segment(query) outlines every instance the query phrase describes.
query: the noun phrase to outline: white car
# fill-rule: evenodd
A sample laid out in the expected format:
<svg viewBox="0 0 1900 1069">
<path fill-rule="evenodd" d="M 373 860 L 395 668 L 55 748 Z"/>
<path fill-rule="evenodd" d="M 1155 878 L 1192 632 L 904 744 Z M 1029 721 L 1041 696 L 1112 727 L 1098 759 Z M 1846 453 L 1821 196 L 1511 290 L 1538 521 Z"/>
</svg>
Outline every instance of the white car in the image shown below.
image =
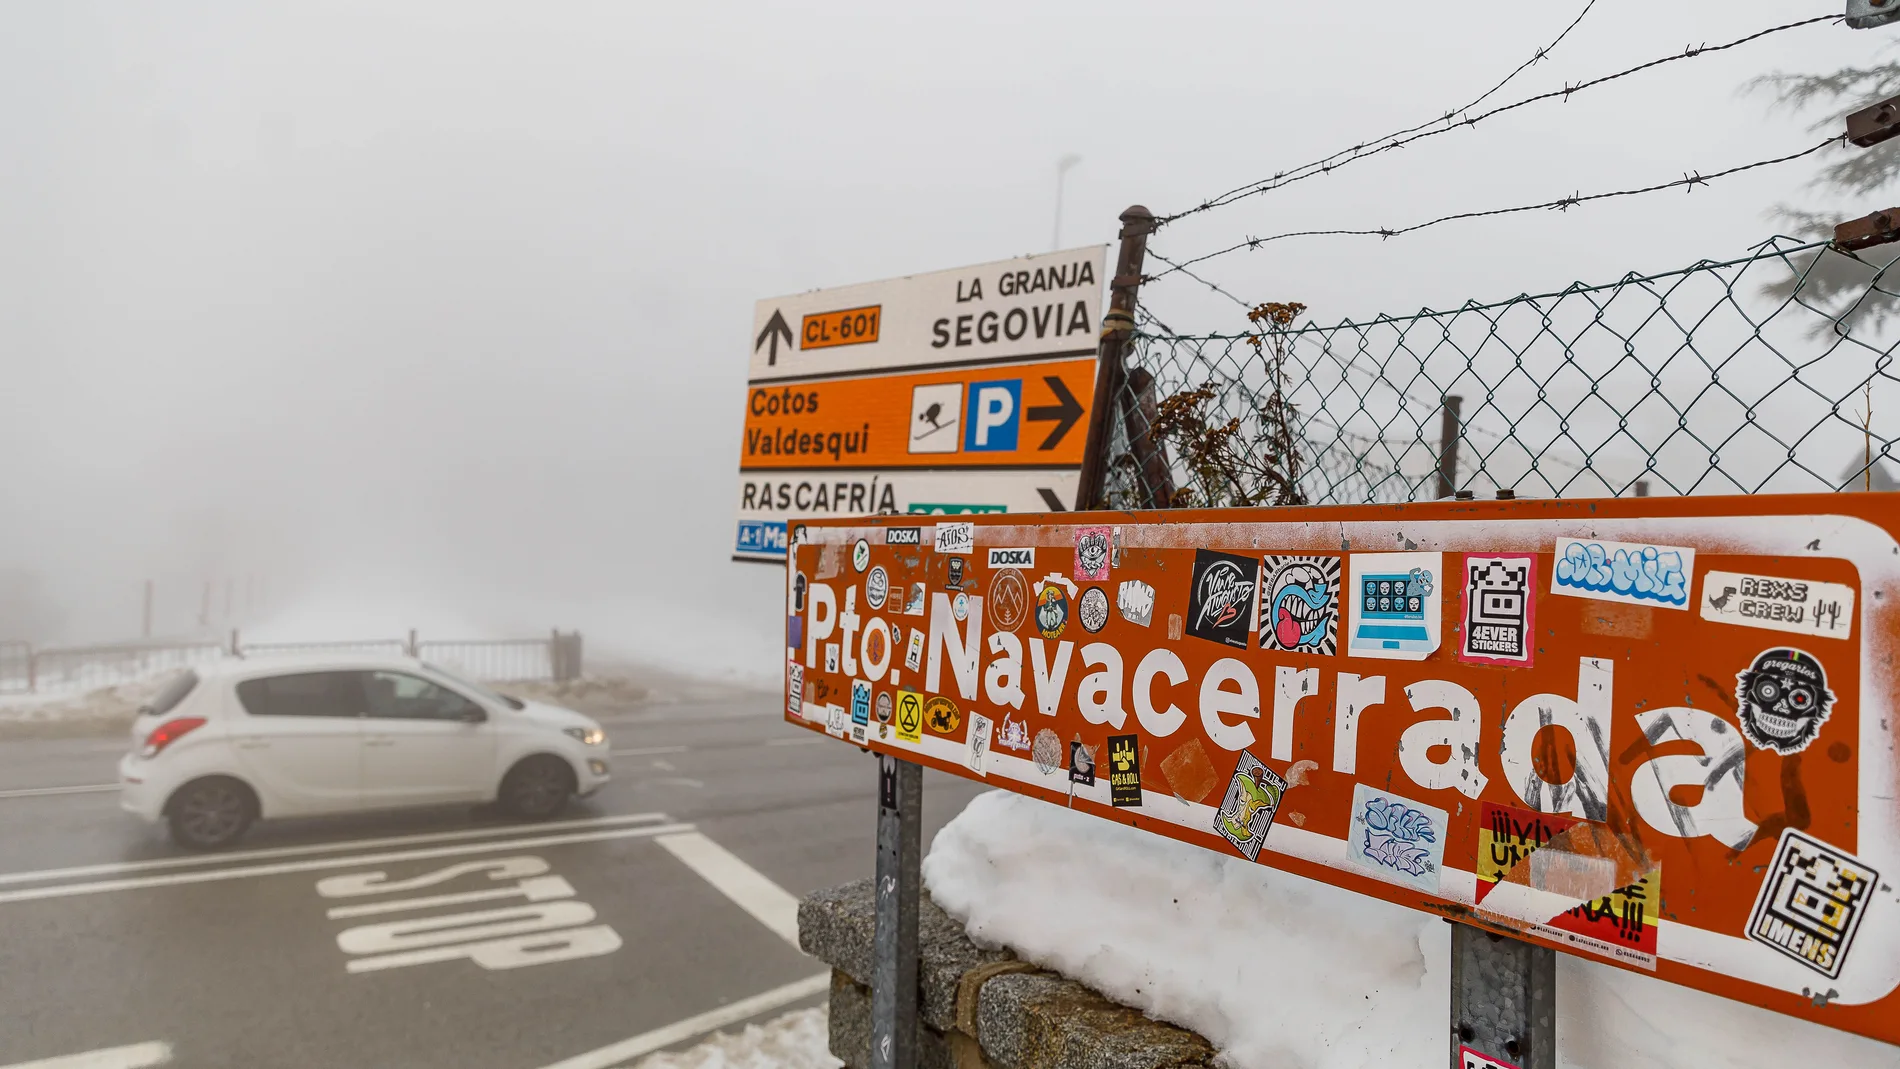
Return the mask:
<svg viewBox="0 0 1900 1069">
<path fill-rule="evenodd" d="M 496 802 L 523 819 L 544 819 L 560 812 L 571 796 L 592 794 L 611 778 L 606 733 L 594 720 L 571 710 L 507 697 L 435 666 L 405 656 L 313 659 L 233 660 L 179 674 L 141 711 L 132 729 L 134 749 L 120 761 L 121 808 L 149 821 L 167 820 L 176 843 L 201 850 L 231 844 L 258 818 L 326 815 L 396 807 Z"/>
</svg>

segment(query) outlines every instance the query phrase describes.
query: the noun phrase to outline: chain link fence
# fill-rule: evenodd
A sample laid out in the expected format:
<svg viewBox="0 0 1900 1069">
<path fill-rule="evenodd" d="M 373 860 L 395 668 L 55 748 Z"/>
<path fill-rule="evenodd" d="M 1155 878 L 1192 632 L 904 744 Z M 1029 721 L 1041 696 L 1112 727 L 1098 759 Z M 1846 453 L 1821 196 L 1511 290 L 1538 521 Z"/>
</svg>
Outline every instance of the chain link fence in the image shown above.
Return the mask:
<svg viewBox="0 0 1900 1069">
<path fill-rule="evenodd" d="M 1890 461 L 1900 420 L 1900 379 L 1894 374 L 1900 303 L 1886 265 L 1821 243 L 1775 237 L 1739 259 L 1500 301 L 1325 325 L 1300 322 L 1303 306 L 1262 304 L 1250 312 L 1254 333 L 1181 335 L 1142 314 L 1110 422 L 1104 501 L 1115 508 L 1395 502 L 1449 497 L 1456 491 L 1561 497 L 1895 489 Z"/>
</svg>

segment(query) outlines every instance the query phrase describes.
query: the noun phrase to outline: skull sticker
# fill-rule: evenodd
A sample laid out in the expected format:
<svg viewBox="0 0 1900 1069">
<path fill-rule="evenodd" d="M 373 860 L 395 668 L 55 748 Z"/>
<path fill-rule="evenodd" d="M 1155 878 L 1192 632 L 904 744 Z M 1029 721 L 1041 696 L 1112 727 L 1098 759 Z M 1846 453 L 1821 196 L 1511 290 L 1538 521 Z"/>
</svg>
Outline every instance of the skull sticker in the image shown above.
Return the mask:
<svg viewBox="0 0 1900 1069">
<path fill-rule="evenodd" d="M 1803 651 L 1786 647 L 1770 649 L 1757 656 L 1750 668 L 1738 674 L 1739 715 L 1742 734 L 1752 745 L 1787 755 L 1800 752 L 1813 742 L 1827 719 L 1835 697 L 1827 686 L 1824 668 L 1816 658 Z"/>
</svg>

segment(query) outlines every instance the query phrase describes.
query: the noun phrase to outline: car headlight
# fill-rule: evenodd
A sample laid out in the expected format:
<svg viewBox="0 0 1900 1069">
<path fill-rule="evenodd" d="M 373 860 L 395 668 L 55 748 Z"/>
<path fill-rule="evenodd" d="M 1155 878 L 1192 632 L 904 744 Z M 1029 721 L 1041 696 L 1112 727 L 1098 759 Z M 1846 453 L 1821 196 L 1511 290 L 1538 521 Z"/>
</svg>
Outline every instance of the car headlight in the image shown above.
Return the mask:
<svg viewBox="0 0 1900 1069">
<path fill-rule="evenodd" d="M 573 737 L 587 746 L 603 745 L 606 741 L 606 736 L 603 730 L 597 727 L 591 728 L 570 727 L 564 729 L 565 733 Z"/>
</svg>

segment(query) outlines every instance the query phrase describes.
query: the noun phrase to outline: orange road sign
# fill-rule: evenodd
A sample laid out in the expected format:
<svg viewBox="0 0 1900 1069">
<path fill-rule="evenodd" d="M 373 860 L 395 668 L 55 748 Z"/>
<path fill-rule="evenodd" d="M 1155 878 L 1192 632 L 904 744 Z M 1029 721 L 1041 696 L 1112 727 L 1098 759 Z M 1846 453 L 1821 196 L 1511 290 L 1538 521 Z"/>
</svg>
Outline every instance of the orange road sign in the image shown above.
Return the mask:
<svg viewBox="0 0 1900 1069">
<path fill-rule="evenodd" d="M 762 383 L 749 388 L 740 469 L 873 469 L 973 467 L 1077 467 L 1082 460 L 1088 403 L 1092 400 L 1096 360 L 1087 358 L 778 384 Z"/>
<path fill-rule="evenodd" d="M 1900 1042 L 1900 757 L 1894 724 L 1900 623 L 1900 495 L 1842 494 L 1660 499 L 1468 502 L 1241 510 L 804 520 L 788 564 L 787 721 L 817 731 L 854 684 L 916 705 L 923 726 L 871 724 L 861 745 L 1251 861 L 1891 1043 Z"/>
</svg>

